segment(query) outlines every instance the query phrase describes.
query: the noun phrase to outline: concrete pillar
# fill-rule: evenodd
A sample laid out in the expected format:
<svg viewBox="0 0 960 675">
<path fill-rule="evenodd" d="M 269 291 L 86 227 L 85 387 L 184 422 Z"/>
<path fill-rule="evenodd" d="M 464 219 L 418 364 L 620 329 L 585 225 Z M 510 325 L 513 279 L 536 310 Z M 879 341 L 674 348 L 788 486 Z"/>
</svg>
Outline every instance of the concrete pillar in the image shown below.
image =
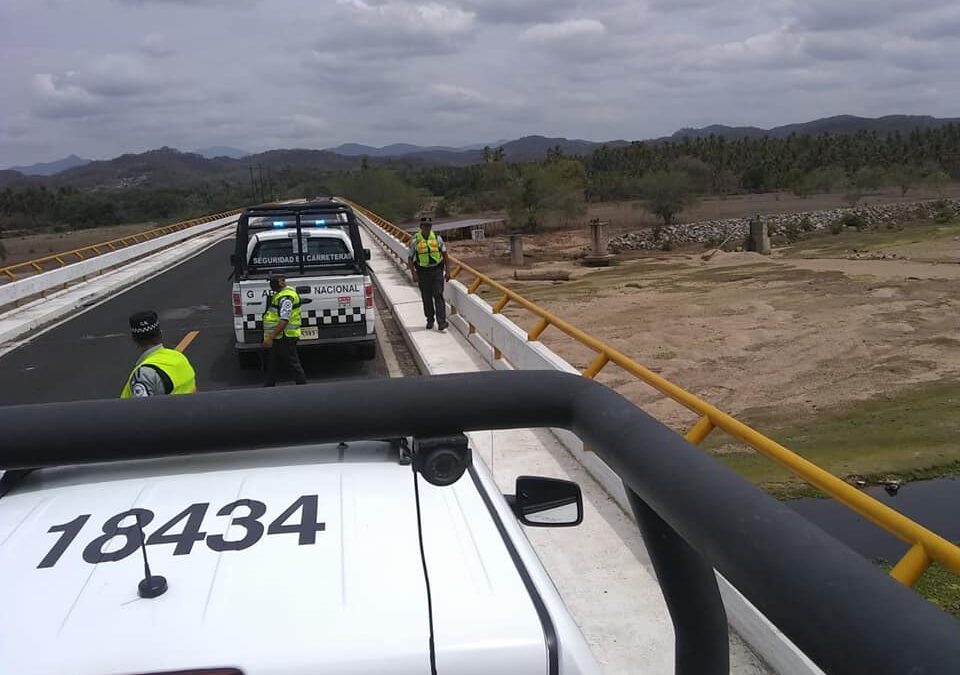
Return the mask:
<svg viewBox="0 0 960 675">
<path fill-rule="evenodd" d="M 592 256 L 597 257 L 601 257 L 607 255 L 607 243 L 605 231 L 605 227 L 606 223 L 602 223 L 599 219 L 590 220 L 592 252 Z"/>
<path fill-rule="evenodd" d="M 610 265 L 613 257 L 607 250 L 606 225 L 608 224 L 597 219 L 592 219 L 589 224 L 591 233 L 591 252 L 582 258 L 580 262 L 584 265 L 593 267 Z"/>
<path fill-rule="evenodd" d="M 765 255 L 771 254 L 771 247 L 767 225 L 758 217 L 750 220 L 750 245 L 747 250 L 755 251 Z"/>
<path fill-rule="evenodd" d="M 518 267 L 522 267 L 524 263 L 522 239 L 522 235 L 516 233 L 510 234 L 510 242 L 511 258 L 513 266 Z"/>
</svg>

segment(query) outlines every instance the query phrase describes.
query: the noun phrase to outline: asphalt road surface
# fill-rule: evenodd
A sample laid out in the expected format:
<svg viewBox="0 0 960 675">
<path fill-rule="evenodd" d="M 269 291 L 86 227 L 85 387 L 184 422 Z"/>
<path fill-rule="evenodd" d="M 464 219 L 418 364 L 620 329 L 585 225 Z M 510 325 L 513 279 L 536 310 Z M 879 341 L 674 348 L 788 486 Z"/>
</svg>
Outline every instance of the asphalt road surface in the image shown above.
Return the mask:
<svg viewBox="0 0 960 675">
<path fill-rule="evenodd" d="M 186 338 L 190 343 L 183 349 L 197 372 L 198 387 L 201 391 L 260 386 L 263 373 L 256 367 L 242 367 L 233 348 L 234 341 L 229 256 L 233 249 L 233 239 L 215 245 L 203 253 L 99 305 L 32 339 L 0 358 L 0 405 L 65 401 L 117 397 L 140 353 L 129 337 L 128 316 L 136 311 L 151 309 L 158 312 L 166 346 L 173 349 Z M 349 346 L 302 350 L 301 357 L 309 381 L 361 377 L 388 377 L 382 355 L 371 361 L 359 360 Z"/>
</svg>

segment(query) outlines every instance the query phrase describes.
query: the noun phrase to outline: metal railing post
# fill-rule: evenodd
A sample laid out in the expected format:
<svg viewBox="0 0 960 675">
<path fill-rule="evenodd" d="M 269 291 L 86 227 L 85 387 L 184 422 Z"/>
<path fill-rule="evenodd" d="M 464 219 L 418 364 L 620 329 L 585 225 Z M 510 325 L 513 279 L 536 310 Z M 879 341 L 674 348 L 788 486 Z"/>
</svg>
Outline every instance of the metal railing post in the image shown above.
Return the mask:
<svg viewBox="0 0 960 675">
<path fill-rule="evenodd" d="M 633 491 L 625 485 L 625 490 L 662 590 L 675 631 L 675 675 L 729 675 L 729 639 L 727 617 L 713 568 L 676 532 Z"/>
</svg>

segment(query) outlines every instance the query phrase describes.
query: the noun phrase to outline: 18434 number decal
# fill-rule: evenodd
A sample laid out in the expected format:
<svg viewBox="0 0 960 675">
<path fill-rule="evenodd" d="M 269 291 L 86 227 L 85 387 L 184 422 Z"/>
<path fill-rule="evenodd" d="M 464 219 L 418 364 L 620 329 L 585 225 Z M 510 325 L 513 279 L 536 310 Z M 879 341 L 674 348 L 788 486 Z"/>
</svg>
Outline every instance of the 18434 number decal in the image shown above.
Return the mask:
<svg viewBox="0 0 960 675">
<path fill-rule="evenodd" d="M 251 499 L 238 499 L 217 510 L 216 515 L 232 519 L 223 534 L 208 534 L 200 529 L 211 504 L 207 503 L 194 503 L 146 536 L 146 529 L 155 519 L 154 511 L 143 508 L 130 509 L 110 517 L 102 524 L 100 532 L 86 543 L 82 551 L 82 559 L 90 564 L 123 560 L 137 550 L 144 535 L 146 545 L 174 545 L 173 556 L 189 555 L 197 544 L 205 541 L 207 547 L 218 552 L 243 550 L 256 544 L 265 535 L 297 534 L 299 545 L 315 545 L 317 533 L 325 531 L 325 523 L 318 521 L 318 495 L 303 495 L 266 526 L 261 520 L 268 508 L 264 502 Z M 47 532 L 61 535 L 38 565 L 38 569 L 54 567 L 82 532 L 90 519 L 90 514 L 81 515 L 66 523 L 51 526 Z"/>
</svg>

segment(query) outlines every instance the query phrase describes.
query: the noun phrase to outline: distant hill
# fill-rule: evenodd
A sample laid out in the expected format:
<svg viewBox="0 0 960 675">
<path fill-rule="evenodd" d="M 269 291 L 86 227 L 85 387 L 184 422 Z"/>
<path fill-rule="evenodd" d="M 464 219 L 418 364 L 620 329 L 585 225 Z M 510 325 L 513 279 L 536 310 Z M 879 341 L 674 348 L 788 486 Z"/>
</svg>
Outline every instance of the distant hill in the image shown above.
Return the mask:
<svg viewBox="0 0 960 675">
<path fill-rule="evenodd" d="M 11 167 L 11 169 L 25 175 L 38 176 L 50 176 L 72 168 L 88 164 L 94 161 L 71 154 L 67 157 L 56 161 L 42 163 L 38 163 L 26 166 L 17 166 Z"/>
<path fill-rule="evenodd" d="M 82 163 L 49 175 L 25 175 L 25 171 L 60 164 L 55 162 L 23 168 L 23 172 L 14 170 L 0 171 L 0 188 L 39 185 L 54 187 L 69 185 L 82 189 L 121 189 L 133 187 L 156 188 L 180 187 L 206 181 L 223 180 L 248 183 L 250 168 L 275 171 L 335 171 L 358 169 L 363 156 L 369 157 L 372 164 L 418 166 L 433 165 L 464 166 L 483 162 L 482 146 L 451 148 L 443 146 L 424 147 L 408 144 L 392 144 L 380 148 L 351 143 L 329 150 L 299 149 L 279 149 L 248 155 L 236 148 L 216 146 L 189 153 L 166 147 L 137 154 L 125 154 L 109 160 L 91 161 L 72 156 L 63 160 Z M 936 128 L 952 122 L 960 124 L 960 119 L 942 119 L 926 116 L 895 115 L 873 119 L 850 116 L 840 116 L 768 129 L 714 125 L 697 129 L 682 129 L 669 137 L 649 142 L 716 135 L 728 138 L 758 137 L 766 135 L 779 138 L 792 134 L 851 133 L 861 130 L 875 131 L 882 134 L 897 131 L 906 135 L 915 129 Z M 505 142 L 489 144 L 491 148 L 503 147 L 507 161 L 520 162 L 542 160 L 552 148 L 558 147 L 566 155 L 588 155 L 601 146 L 615 147 L 629 145 L 627 140 L 602 142 L 532 135 Z M 238 159 L 222 152 L 243 156 Z M 217 155 L 208 158 L 203 153 Z"/>
<path fill-rule="evenodd" d="M 785 125 L 767 129 L 752 127 L 733 127 L 722 125 L 713 125 L 696 129 L 682 129 L 674 133 L 670 138 L 678 140 L 686 137 L 697 138 L 715 135 L 730 139 L 763 137 L 784 138 L 794 134 L 847 134 L 862 131 L 875 131 L 882 134 L 898 132 L 906 134 L 916 129 L 938 128 L 951 123 L 960 124 L 960 118 L 938 118 L 927 116 L 893 115 L 876 118 L 867 118 L 848 115 L 841 115 L 802 123 Z"/>
<path fill-rule="evenodd" d="M 249 167 L 275 170 L 292 169 L 307 169 L 329 171 L 356 168 L 360 163 L 359 158 L 350 158 L 319 150 L 282 149 L 251 155 L 238 159 L 222 156 L 207 158 L 197 153 L 187 153 L 167 147 L 136 154 L 127 154 L 108 160 L 94 162 L 62 172 L 48 179 L 48 185 L 69 185 L 80 188 L 119 189 L 133 187 L 156 188 L 176 187 L 207 180 L 220 180 L 249 181 Z"/>
<path fill-rule="evenodd" d="M 605 145 L 609 147 L 628 145 L 628 141 L 620 140 L 605 142 L 595 142 L 576 139 L 554 138 L 532 135 L 508 142 L 503 146 L 507 160 L 520 162 L 544 159 L 548 150 L 558 146 L 565 155 L 588 155 L 598 148 Z"/>
<path fill-rule="evenodd" d="M 492 148 L 503 147 L 506 161 L 517 162 L 537 161 L 546 158 L 547 151 L 558 146 L 565 155 L 587 155 L 603 145 L 612 146 L 629 145 L 627 141 L 620 140 L 603 143 L 575 139 L 555 138 L 535 135 L 488 146 Z M 464 166 L 483 161 L 482 148 L 487 146 L 474 147 L 473 149 L 427 149 L 402 155 L 403 160 L 434 164 Z"/>
<path fill-rule="evenodd" d="M 377 147 L 354 143 L 346 143 L 327 150 L 330 152 L 344 156 L 355 157 L 367 156 L 372 158 L 401 157 L 408 155 L 425 153 L 434 151 L 449 152 L 457 152 L 466 149 L 441 146 L 432 146 L 428 147 L 402 143 L 393 144 L 381 147 Z"/>
<path fill-rule="evenodd" d="M 220 157 L 227 157 L 235 159 L 240 159 L 252 154 L 244 150 L 228 146 L 211 146 L 191 151 L 194 153 L 209 159 Z"/>
<path fill-rule="evenodd" d="M 245 168 L 249 165 L 256 167 L 261 164 L 264 168 L 279 169 L 310 169 L 328 171 L 353 169 L 359 167 L 361 162 L 359 157 L 348 157 L 326 150 L 298 149 L 277 149 L 245 157 L 240 164 Z"/>
<path fill-rule="evenodd" d="M 246 165 L 230 158 L 207 159 L 198 154 L 181 152 L 172 148 L 164 147 L 138 154 L 125 154 L 110 160 L 97 161 L 59 173 L 51 178 L 52 185 L 69 185 L 79 188 L 91 188 L 118 189 L 132 187 L 175 187 L 190 183 L 221 176 L 233 169 L 237 173 Z"/>
<path fill-rule="evenodd" d="M 0 188 L 5 188 L 9 187 L 14 189 L 18 188 L 22 188 L 37 184 L 42 178 L 27 176 L 16 170 L 9 169 L 7 170 L 0 170 Z"/>
</svg>

